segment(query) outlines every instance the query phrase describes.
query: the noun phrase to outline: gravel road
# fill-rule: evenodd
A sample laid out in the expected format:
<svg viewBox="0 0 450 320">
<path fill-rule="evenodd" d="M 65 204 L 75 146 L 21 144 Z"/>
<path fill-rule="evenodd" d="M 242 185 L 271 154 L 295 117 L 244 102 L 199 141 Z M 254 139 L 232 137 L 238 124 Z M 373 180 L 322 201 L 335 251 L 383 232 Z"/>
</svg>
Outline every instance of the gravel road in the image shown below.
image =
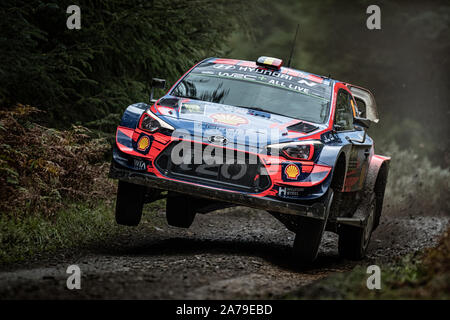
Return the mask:
<svg viewBox="0 0 450 320">
<path fill-rule="evenodd" d="M 427 216 L 422 217 L 384 216 L 380 226 L 373 235 L 367 259 L 357 262 L 340 259 L 337 252 L 337 236 L 331 233 L 325 233 L 317 262 L 310 269 L 298 269 L 293 266 L 290 251 L 294 236 L 277 220 L 265 212 L 238 207 L 198 216 L 189 230 L 168 227 L 164 219 L 164 212 L 155 213 L 151 222 L 147 220 L 137 228 L 132 228 L 115 238 L 67 253 L 60 253 L 35 261 L 14 266 L 0 272 L 0 299 L 244 299 L 277 298 L 335 272 L 344 272 L 350 270 L 356 265 L 369 265 L 376 261 L 392 261 L 397 257 L 434 245 L 440 235 L 446 228 L 449 221 L 447 217 Z M 82 273 L 81 290 L 68 290 L 66 286 L 66 268 L 73 264 L 79 265 Z"/>
</svg>

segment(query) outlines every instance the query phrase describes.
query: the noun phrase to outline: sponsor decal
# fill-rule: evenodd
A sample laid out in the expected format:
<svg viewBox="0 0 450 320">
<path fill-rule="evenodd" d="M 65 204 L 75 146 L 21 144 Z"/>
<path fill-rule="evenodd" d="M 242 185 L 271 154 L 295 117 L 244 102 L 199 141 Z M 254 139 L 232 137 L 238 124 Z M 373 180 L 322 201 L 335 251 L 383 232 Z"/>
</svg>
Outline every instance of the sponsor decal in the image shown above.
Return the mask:
<svg viewBox="0 0 450 320">
<path fill-rule="evenodd" d="M 249 75 L 241 73 L 236 73 L 222 72 L 218 72 L 218 75 L 224 77 L 229 77 L 238 79 L 249 80 L 256 80 L 260 78 L 254 75 Z"/>
<path fill-rule="evenodd" d="M 203 114 L 205 109 L 204 105 L 195 104 L 191 103 L 184 103 L 182 104 L 181 113 L 188 113 Z"/>
<path fill-rule="evenodd" d="M 231 70 L 235 69 L 235 66 L 234 65 L 226 64 L 216 64 L 212 67 L 216 69 Z"/>
<path fill-rule="evenodd" d="M 210 136 L 208 140 L 211 143 L 221 144 L 223 145 L 227 144 L 228 140 L 226 137 L 222 136 Z"/>
<path fill-rule="evenodd" d="M 217 123 L 218 123 L 230 125 L 235 125 L 235 126 L 248 123 L 248 121 L 246 118 L 236 115 L 232 114 L 220 113 L 216 113 L 209 116 Z"/>
<path fill-rule="evenodd" d="M 297 198 L 301 196 L 304 190 L 303 188 L 285 187 L 281 187 L 281 185 L 278 189 L 278 197 L 283 198 Z"/>
<path fill-rule="evenodd" d="M 146 170 L 146 166 L 147 168 L 145 161 L 144 161 L 137 159 L 133 159 L 133 165 L 134 169 L 139 170 Z"/>
<path fill-rule="evenodd" d="M 331 131 L 327 131 L 329 132 L 326 132 L 321 135 L 321 139 L 324 143 L 328 143 L 335 142 L 335 141 L 340 142 L 340 140 L 337 135 L 333 134 Z"/>
<path fill-rule="evenodd" d="M 296 72 L 287 71 L 283 70 L 279 71 L 241 65 L 220 64 L 216 64 L 211 67 L 207 66 L 200 66 L 194 69 L 194 73 L 201 73 L 207 76 L 216 76 L 256 82 L 262 82 L 270 85 L 279 87 L 318 97 L 324 99 L 328 100 L 330 95 L 331 88 L 322 81 L 322 78 L 318 77 L 312 77 L 313 75 Z M 317 82 L 315 78 L 320 78 Z"/>
<path fill-rule="evenodd" d="M 144 135 L 138 140 L 137 144 L 137 148 L 139 151 L 143 151 L 147 150 L 147 149 L 150 145 L 150 141 L 149 137 Z"/>
<path fill-rule="evenodd" d="M 299 80 L 298 83 L 301 84 L 305 84 L 311 87 L 317 85 L 313 82 L 309 82 L 305 80 Z"/>
<path fill-rule="evenodd" d="M 298 177 L 300 173 L 300 170 L 298 166 L 294 164 L 290 164 L 286 166 L 284 170 L 287 178 L 290 179 L 296 180 Z"/>
</svg>

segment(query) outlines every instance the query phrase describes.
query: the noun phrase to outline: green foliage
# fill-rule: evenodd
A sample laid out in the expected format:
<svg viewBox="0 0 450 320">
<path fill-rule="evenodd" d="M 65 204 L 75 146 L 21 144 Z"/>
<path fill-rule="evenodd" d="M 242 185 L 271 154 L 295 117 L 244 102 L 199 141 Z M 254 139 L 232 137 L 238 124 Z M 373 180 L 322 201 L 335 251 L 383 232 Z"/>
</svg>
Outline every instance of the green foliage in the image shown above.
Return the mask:
<svg viewBox="0 0 450 320">
<path fill-rule="evenodd" d="M 397 215 L 406 214 L 413 216 L 418 216 L 426 214 L 441 215 L 448 215 L 450 211 L 450 197 L 449 192 L 450 170 L 447 168 L 444 169 L 435 165 L 426 157 L 420 157 L 417 153 L 412 150 L 402 150 L 394 142 L 383 149 L 377 151 L 392 157 L 389 173 L 387 187 L 385 197 L 385 214 L 393 214 Z"/>
<path fill-rule="evenodd" d="M 58 249 L 82 245 L 92 241 L 98 240 L 117 232 L 117 227 L 114 222 L 112 215 L 113 209 L 111 203 L 99 203 L 94 207 L 84 204 L 70 204 L 65 208 L 60 210 L 51 221 L 47 217 L 39 214 L 17 217 L 12 219 L 6 216 L 0 216 L 0 264 L 15 262 L 31 257 L 36 254 L 43 252 L 50 252 Z"/>
<path fill-rule="evenodd" d="M 287 62 L 297 24 L 301 24 L 292 66 L 299 69 L 327 76 L 368 88 L 374 93 L 380 115 L 380 124 L 371 127 L 371 136 L 374 136 L 378 146 L 394 141 L 403 149 L 412 149 L 421 156 L 426 155 L 432 162 L 448 167 L 450 163 L 448 124 L 449 79 L 446 70 L 450 69 L 448 54 L 450 49 L 449 32 L 450 4 L 446 1 L 420 2 L 414 1 L 408 2 L 397 0 L 380 3 L 381 13 L 381 30 L 371 31 L 366 28 L 366 8 L 374 2 L 366 0 L 348 2 L 331 0 L 319 1 L 280 0 L 264 2 L 264 12 L 248 15 L 252 27 L 248 30 L 234 32 L 230 39 L 229 57 L 239 57 L 253 60 L 261 55 L 276 56 Z"/>
<path fill-rule="evenodd" d="M 241 19 L 237 18 L 246 6 L 238 1 L 210 0 L 182 1 L 163 0 L 157 1 L 131 0 L 94 1 L 86 0 L 78 1 L 77 5 L 81 8 L 81 30 L 69 30 L 66 26 L 66 9 L 73 1 L 66 0 L 50 3 L 38 0 L 4 0 L 0 9 L 0 62 L 0 106 L 11 106 L 18 102 L 32 105 L 47 111 L 52 125 L 57 125 L 96 120 L 114 113 L 120 113 L 130 103 L 148 100 L 148 82 L 154 76 L 166 78 L 172 83 L 194 63 L 210 55 L 219 55 L 225 39 Z"/>
<path fill-rule="evenodd" d="M 103 138 L 98 138 L 89 130 L 81 126 L 74 126 L 69 130 L 61 131 L 41 126 L 33 122 L 35 115 L 41 113 L 38 109 L 20 105 L 11 111 L 0 111 L 0 213 L 4 215 L 33 215 L 38 213 L 50 216 L 67 201 L 95 201 L 109 198 L 113 191 L 114 184 L 107 179 L 108 163 L 104 162 L 104 153 L 110 150 L 110 144 Z"/>
<path fill-rule="evenodd" d="M 319 281 L 309 286 L 304 287 L 296 293 L 287 297 L 291 299 L 401 299 L 450 299 L 450 235 L 448 229 L 437 247 L 428 249 L 421 253 L 405 256 L 400 260 L 393 263 L 380 265 L 381 273 L 381 290 L 367 290 L 366 281 L 368 277 L 365 266 L 357 266 L 350 272 L 334 274 L 324 280 Z"/>
<path fill-rule="evenodd" d="M 231 49 L 227 54 L 231 57 L 239 57 L 254 60 L 259 56 L 265 55 L 282 58 L 287 65 L 291 51 L 297 26 L 300 25 L 292 61 L 291 67 L 327 76 L 335 67 L 339 70 L 344 70 L 351 65 L 347 62 L 333 60 L 333 65 L 330 65 L 331 55 L 330 49 L 333 45 L 336 30 L 333 26 L 334 22 L 333 16 L 336 12 L 336 1 L 330 0 L 320 1 L 305 1 L 285 0 L 276 2 L 270 1 L 264 2 L 265 10 L 257 14 L 249 15 L 251 29 L 234 32 L 229 40 Z M 339 2 L 339 6 L 346 5 Z M 254 4 L 255 9 L 259 4 Z"/>
<path fill-rule="evenodd" d="M 3 265 L 29 259 L 38 255 L 48 255 L 58 250 L 69 248 L 78 248 L 94 244 L 108 243 L 108 239 L 124 236 L 128 236 L 137 232 L 152 232 L 155 226 L 160 226 L 166 223 L 157 212 L 165 209 L 165 200 L 160 200 L 144 206 L 144 212 L 141 223 L 137 230 L 117 225 L 114 219 L 114 201 L 100 200 L 95 203 L 77 202 L 68 204 L 63 208 L 59 209 L 52 219 L 38 211 L 34 215 L 10 217 L 0 215 L 0 265 Z"/>
</svg>

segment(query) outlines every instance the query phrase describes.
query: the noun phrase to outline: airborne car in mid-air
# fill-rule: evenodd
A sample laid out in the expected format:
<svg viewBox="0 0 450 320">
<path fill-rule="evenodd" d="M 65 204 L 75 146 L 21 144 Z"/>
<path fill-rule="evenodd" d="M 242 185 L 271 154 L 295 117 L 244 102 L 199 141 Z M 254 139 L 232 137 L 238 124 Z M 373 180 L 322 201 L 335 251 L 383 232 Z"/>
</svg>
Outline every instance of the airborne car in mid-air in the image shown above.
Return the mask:
<svg viewBox="0 0 450 320">
<path fill-rule="evenodd" d="M 201 61 L 184 74 L 163 97 L 150 103 L 139 103 L 128 106 L 117 129 L 110 176 L 119 180 L 116 207 L 116 222 L 125 225 L 137 225 L 141 218 L 143 205 L 166 196 L 166 217 L 169 225 L 186 228 L 190 226 L 196 214 L 236 205 L 241 205 L 265 210 L 274 216 L 296 235 L 293 248 L 295 260 L 301 263 L 310 263 L 316 258 L 324 229 L 339 234 L 339 254 L 350 259 L 364 258 L 372 232 L 379 225 L 390 158 L 374 154 L 374 142 L 366 133 L 371 122 L 378 122 L 375 99 L 369 90 L 343 82 L 282 66 L 282 60 L 262 56 L 256 61 L 210 58 Z M 153 88 L 164 88 L 165 80 L 153 79 Z"/>
</svg>

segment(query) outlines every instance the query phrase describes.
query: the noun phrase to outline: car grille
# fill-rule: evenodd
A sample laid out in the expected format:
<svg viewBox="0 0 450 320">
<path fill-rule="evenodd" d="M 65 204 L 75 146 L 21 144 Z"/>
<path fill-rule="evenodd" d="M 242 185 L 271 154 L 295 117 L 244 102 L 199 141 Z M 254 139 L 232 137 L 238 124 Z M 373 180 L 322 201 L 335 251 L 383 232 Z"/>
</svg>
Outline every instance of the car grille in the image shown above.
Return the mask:
<svg viewBox="0 0 450 320">
<path fill-rule="evenodd" d="M 271 183 L 264 166 L 257 155 L 235 150 L 228 149 L 218 146 L 208 145 L 192 142 L 172 142 L 157 158 L 155 162 L 156 168 L 164 175 L 168 177 L 209 186 L 236 191 L 255 193 L 261 192 L 270 187 Z M 207 161 L 201 156 L 205 154 L 205 149 L 207 147 L 206 153 L 216 158 L 214 159 L 222 159 L 217 164 Z M 172 153 L 173 151 L 181 157 L 185 157 L 187 161 L 183 161 L 180 165 L 180 161 L 173 161 Z M 179 145 L 180 143 L 184 143 L 184 149 Z M 191 152 L 183 152 L 186 150 L 191 150 Z M 173 149 L 178 146 L 176 150 Z"/>
</svg>

